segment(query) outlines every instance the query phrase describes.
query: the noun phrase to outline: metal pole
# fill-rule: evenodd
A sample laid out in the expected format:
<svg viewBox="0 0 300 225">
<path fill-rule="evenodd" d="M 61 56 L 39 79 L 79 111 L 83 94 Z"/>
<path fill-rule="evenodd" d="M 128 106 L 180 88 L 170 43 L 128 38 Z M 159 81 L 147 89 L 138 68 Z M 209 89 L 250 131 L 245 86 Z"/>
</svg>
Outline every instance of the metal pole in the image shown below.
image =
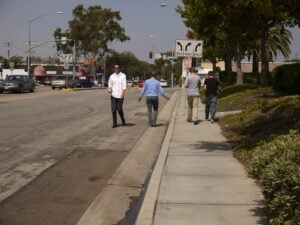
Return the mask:
<svg viewBox="0 0 300 225">
<path fill-rule="evenodd" d="M 76 70 L 76 66 L 75 68 L 76 64 L 75 66 L 76 58 L 76 42 L 77 41 L 73 40 L 74 41 L 73 50 L 73 80 L 75 83 Z"/>
<path fill-rule="evenodd" d="M 172 66 L 171 81 L 171 86 L 173 89 L 174 85 L 174 71 L 173 73 L 174 67 L 173 62 L 174 58 L 173 60 L 174 55 L 174 51 L 172 49 L 172 58 L 171 62 Z"/>
<path fill-rule="evenodd" d="M 28 36 L 28 54 L 27 63 L 28 75 L 30 78 L 30 57 L 31 53 L 30 55 L 31 47 L 31 39 L 30 30 L 31 22 L 32 22 L 30 19 L 29 23 Z"/>
<path fill-rule="evenodd" d="M 106 76 L 106 55 L 104 55 L 103 60 L 103 68 L 102 83 L 101 88 L 105 88 Z"/>
<path fill-rule="evenodd" d="M 28 57 L 27 61 L 28 65 L 27 64 L 28 68 L 27 68 L 28 70 L 28 76 L 30 76 L 30 65 L 31 49 L 31 32 L 30 27 L 31 29 L 31 24 L 32 22 L 41 18 L 48 15 L 55 14 L 62 14 L 62 12 L 58 11 L 60 12 L 50 13 L 46 13 L 39 16 L 30 20 L 29 19 L 28 35 Z"/>
</svg>

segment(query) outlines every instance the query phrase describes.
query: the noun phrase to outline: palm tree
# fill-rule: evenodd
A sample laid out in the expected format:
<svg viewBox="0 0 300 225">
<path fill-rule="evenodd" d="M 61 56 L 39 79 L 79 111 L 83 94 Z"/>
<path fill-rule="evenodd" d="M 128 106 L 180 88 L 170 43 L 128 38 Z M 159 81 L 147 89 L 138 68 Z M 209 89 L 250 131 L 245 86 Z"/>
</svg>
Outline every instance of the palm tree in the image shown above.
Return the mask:
<svg viewBox="0 0 300 225">
<path fill-rule="evenodd" d="M 273 60 L 278 57 L 278 53 L 280 53 L 287 59 L 291 53 L 290 45 L 291 43 L 292 38 L 293 39 L 291 31 L 290 31 L 284 27 L 279 26 L 275 26 L 277 27 L 272 28 L 269 33 L 269 43 L 270 59 Z"/>
<path fill-rule="evenodd" d="M 268 44 L 269 48 L 269 52 L 271 61 L 273 61 L 277 57 L 279 53 L 281 54 L 286 58 L 288 58 L 291 53 L 290 45 L 291 43 L 292 38 L 293 40 L 292 34 L 289 30 L 284 27 L 278 25 L 270 29 L 269 34 Z M 260 45 L 260 41 L 261 40 L 257 39 L 253 48 L 249 49 L 248 52 L 249 53 L 248 57 L 252 56 L 253 63 L 252 72 L 254 73 L 258 73 L 259 71 L 259 63 L 260 49 L 261 51 Z"/>
</svg>

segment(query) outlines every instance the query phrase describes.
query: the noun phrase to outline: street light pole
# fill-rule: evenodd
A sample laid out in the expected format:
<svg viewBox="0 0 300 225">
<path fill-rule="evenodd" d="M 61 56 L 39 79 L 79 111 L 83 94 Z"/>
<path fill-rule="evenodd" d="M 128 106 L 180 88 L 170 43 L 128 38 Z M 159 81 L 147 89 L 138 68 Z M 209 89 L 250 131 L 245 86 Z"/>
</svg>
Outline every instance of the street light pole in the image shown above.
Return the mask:
<svg viewBox="0 0 300 225">
<path fill-rule="evenodd" d="M 76 42 L 77 41 L 73 40 L 74 44 L 73 45 L 73 80 L 75 83 L 76 71 L 76 64 L 75 66 L 76 60 Z"/>
<path fill-rule="evenodd" d="M 28 76 L 30 76 L 30 66 L 31 62 L 30 64 L 31 50 L 31 23 L 45 16 L 53 14 L 62 14 L 62 12 L 58 11 L 60 12 L 50 13 L 46 13 L 39 16 L 30 20 L 29 19 L 28 34 L 28 56 L 27 61 L 28 65 L 27 66 L 28 72 Z"/>
<path fill-rule="evenodd" d="M 172 49 L 172 58 L 171 62 L 172 66 L 171 81 L 171 86 L 173 89 L 174 85 L 174 52 Z"/>
<path fill-rule="evenodd" d="M 171 61 L 170 59 L 172 68 L 171 79 L 171 86 L 173 89 L 174 85 L 174 51 L 172 46 L 172 58 Z M 164 2 L 159 5 L 163 8 L 169 6 L 169 4 Z"/>
</svg>

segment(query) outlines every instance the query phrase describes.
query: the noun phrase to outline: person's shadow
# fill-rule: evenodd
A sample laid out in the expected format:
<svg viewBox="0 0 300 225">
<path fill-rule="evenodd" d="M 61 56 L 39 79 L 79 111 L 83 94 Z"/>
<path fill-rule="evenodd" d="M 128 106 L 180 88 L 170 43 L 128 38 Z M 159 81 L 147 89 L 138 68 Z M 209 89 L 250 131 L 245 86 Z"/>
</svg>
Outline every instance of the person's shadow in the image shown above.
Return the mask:
<svg viewBox="0 0 300 225">
<path fill-rule="evenodd" d="M 166 126 L 166 124 L 160 123 L 159 123 L 155 125 L 157 126 L 155 127 L 159 127 Z"/>
<path fill-rule="evenodd" d="M 125 125 L 121 125 L 119 126 L 128 127 L 133 127 L 137 124 L 133 123 L 125 123 Z"/>
</svg>

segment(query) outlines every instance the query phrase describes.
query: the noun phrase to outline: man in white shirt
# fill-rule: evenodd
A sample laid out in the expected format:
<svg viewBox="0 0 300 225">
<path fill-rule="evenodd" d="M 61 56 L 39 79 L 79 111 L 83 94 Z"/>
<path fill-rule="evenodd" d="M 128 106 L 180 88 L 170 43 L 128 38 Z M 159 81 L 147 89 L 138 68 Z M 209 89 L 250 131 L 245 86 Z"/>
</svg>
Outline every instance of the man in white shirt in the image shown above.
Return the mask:
<svg viewBox="0 0 300 225">
<path fill-rule="evenodd" d="M 111 108 L 112 112 L 113 122 L 112 128 L 116 128 L 117 126 L 117 111 L 122 121 L 122 125 L 125 126 L 125 122 L 123 110 L 123 105 L 124 97 L 126 89 L 126 75 L 120 71 L 120 65 L 115 65 L 114 68 L 114 73 L 110 75 L 108 83 L 108 92 L 111 93 Z"/>
</svg>

